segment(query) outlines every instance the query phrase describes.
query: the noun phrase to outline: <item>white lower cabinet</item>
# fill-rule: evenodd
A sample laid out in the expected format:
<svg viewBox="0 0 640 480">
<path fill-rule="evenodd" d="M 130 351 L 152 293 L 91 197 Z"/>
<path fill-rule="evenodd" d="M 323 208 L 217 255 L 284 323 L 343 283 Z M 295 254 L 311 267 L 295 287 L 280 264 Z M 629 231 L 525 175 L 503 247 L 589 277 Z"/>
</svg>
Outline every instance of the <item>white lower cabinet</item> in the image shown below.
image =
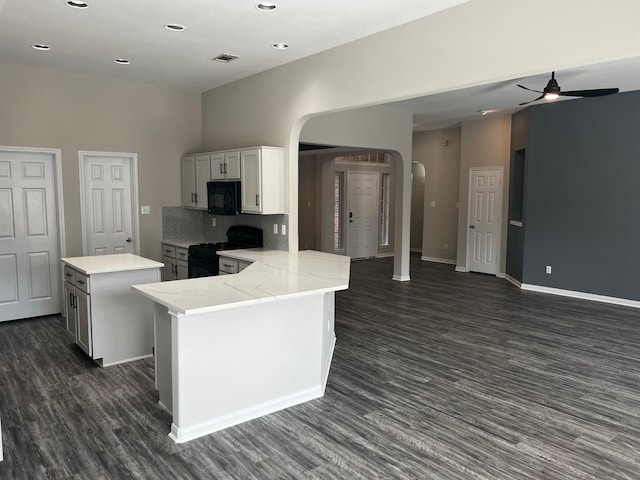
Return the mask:
<svg viewBox="0 0 640 480">
<path fill-rule="evenodd" d="M 238 260 L 223 256 L 221 256 L 219 263 L 219 275 L 235 274 L 240 272 L 252 263 L 247 261 L 242 260 Z"/>
<path fill-rule="evenodd" d="M 153 309 L 149 302 L 142 298 L 131 290 L 131 285 L 159 282 L 160 278 L 160 264 L 154 262 L 157 266 L 147 269 L 102 272 L 93 274 L 87 274 L 64 264 L 65 315 L 65 326 L 67 331 L 82 350 L 102 366 L 107 366 L 134 360 L 153 354 Z"/>
<path fill-rule="evenodd" d="M 162 274 L 162 281 L 180 280 L 188 278 L 188 249 L 186 248 L 177 247 L 163 243 L 162 246 L 164 268 Z"/>
</svg>

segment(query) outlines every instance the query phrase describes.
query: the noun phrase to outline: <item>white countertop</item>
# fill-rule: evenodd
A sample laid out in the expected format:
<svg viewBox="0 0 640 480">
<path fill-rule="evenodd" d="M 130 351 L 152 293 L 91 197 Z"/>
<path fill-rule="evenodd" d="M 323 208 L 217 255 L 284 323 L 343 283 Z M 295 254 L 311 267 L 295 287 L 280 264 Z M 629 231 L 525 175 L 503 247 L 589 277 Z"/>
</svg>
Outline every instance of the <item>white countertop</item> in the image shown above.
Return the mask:
<svg viewBox="0 0 640 480">
<path fill-rule="evenodd" d="M 131 286 L 132 288 L 156 302 L 166 306 L 170 312 L 179 316 L 208 312 L 298 296 L 348 289 L 350 266 L 350 257 L 314 251 L 289 252 L 257 249 L 231 250 L 220 253 L 225 257 L 254 262 L 239 274 L 207 277 Z"/>
<path fill-rule="evenodd" d="M 161 243 L 180 248 L 188 249 L 189 246 L 205 242 L 206 241 L 201 239 L 199 240 L 162 240 Z"/>
<path fill-rule="evenodd" d="M 77 257 L 62 258 L 61 261 L 77 270 L 87 275 L 130 270 L 137 270 L 153 268 L 161 268 L 165 264 L 158 262 L 132 254 L 115 254 L 113 255 L 104 255 Z"/>
</svg>

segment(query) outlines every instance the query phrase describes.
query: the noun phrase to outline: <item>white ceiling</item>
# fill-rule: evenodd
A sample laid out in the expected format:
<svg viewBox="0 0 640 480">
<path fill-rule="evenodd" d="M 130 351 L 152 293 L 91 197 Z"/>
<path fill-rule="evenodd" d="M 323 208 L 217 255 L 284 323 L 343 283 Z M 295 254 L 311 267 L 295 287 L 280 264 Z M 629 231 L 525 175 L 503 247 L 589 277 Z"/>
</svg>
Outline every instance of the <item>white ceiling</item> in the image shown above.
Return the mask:
<svg viewBox="0 0 640 480">
<path fill-rule="evenodd" d="M 65 0 L 0 0 L 0 62 L 37 67 L 130 81 L 153 83 L 194 92 L 201 92 L 408 22 L 470 0 L 274 0 L 278 7 L 270 12 L 259 11 L 256 6 L 259 0 L 84 0 L 90 7 L 82 11 L 68 7 Z M 539 91 L 546 85 L 551 72 L 536 76 L 512 80 L 388 104 L 390 108 L 414 112 L 415 131 L 449 127 L 480 116 L 479 110 L 494 109 L 499 113 L 512 113 L 522 108 L 517 104 L 535 98 L 537 94 L 517 88 L 517 82 Z M 562 90 L 617 87 L 622 91 L 640 90 L 640 57 L 626 60 L 555 72 Z M 228 64 L 210 60 L 220 53 L 236 54 L 241 58 Z M 171 32 L 163 27 L 169 23 L 179 23 L 187 28 L 182 32 Z M 36 43 L 51 45 L 51 51 L 35 51 L 31 46 Z M 277 42 L 289 43 L 290 49 L 277 51 L 271 45 Z M 126 66 L 114 64 L 114 58 L 128 58 L 132 63 Z"/>
<path fill-rule="evenodd" d="M 0 62 L 20 64 L 125 80 L 157 83 L 197 92 L 201 92 L 408 22 L 469 0 L 274 0 L 278 7 L 269 13 L 255 8 L 259 0 L 84 0 L 90 7 L 82 10 L 68 7 L 65 0 L 0 0 Z M 239 55 L 239 59 L 227 64 L 210 60 L 221 53 Z M 184 25 L 187 29 L 182 32 L 167 31 L 163 26 L 171 23 Z M 48 52 L 37 51 L 31 48 L 34 43 L 52 46 Z M 288 50 L 275 50 L 272 45 L 278 42 L 288 43 Z M 114 64 L 116 57 L 132 60 L 128 66 Z"/>
</svg>

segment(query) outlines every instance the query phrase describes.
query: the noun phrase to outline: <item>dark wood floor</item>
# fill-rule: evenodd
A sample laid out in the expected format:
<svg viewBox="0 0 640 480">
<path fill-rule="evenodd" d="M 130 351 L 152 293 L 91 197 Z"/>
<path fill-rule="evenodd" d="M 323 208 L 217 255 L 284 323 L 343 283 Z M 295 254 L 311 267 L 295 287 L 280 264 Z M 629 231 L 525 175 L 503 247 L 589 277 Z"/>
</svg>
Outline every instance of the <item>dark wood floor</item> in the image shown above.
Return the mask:
<svg viewBox="0 0 640 480">
<path fill-rule="evenodd" d="M 352 263 L 351 290 L 337 294 L 337 345 L 325 397 L 177 446 L 167 438 L 171 418 L 155 404 L 152 359 L 100 370 L 66 339 L 59 317 L 0 323 L 0 405 L 5 461 L 0 464 L 0 479 L 78 478 L 213 479 L 630 479 L 640 479 L 640 314 L 639 310 L 521 291 L 503 280 L 484 275 L 454 273 L 451 266 L 421 263 L 412 257 L 412 282 L 402 283 L 391 281 L 391 258 Z"/>
</svg>

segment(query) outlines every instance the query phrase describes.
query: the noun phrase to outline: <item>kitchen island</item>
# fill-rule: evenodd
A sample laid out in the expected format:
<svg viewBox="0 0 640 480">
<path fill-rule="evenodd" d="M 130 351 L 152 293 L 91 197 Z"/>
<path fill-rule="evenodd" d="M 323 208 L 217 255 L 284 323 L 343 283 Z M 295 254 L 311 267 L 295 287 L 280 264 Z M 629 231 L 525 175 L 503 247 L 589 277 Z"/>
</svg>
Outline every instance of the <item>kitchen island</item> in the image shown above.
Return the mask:
<svg viewBox="0 0 640 480">
<path fill-rule="evenodd" d="M 224 257 L 252 263 L 238 274 L 132 286 L 134 290 L 154 301 L 155 322 L 155 372 L 160 404 L 174 415 L 169 437 L 180 443 L 322 396 L 326 385 L 335 342 L 334 323 L 335 291 L 348 289 L 350 261 L 348 257 L 312 251 L 288 252 L 255 249 L 224 251 Z"/>
<path fill-rule="evenodd" d="M 66 329 L 81 349 L 102 367 L 119 364 L 153 355 L 153 308 L 143 298 L 131 291 L 130 285 L 138 283 L 160 281 L 160 269 L 164 264 L 132 254 L 105 255 L 61 258 L 64 276 Z"/>
</svg>

